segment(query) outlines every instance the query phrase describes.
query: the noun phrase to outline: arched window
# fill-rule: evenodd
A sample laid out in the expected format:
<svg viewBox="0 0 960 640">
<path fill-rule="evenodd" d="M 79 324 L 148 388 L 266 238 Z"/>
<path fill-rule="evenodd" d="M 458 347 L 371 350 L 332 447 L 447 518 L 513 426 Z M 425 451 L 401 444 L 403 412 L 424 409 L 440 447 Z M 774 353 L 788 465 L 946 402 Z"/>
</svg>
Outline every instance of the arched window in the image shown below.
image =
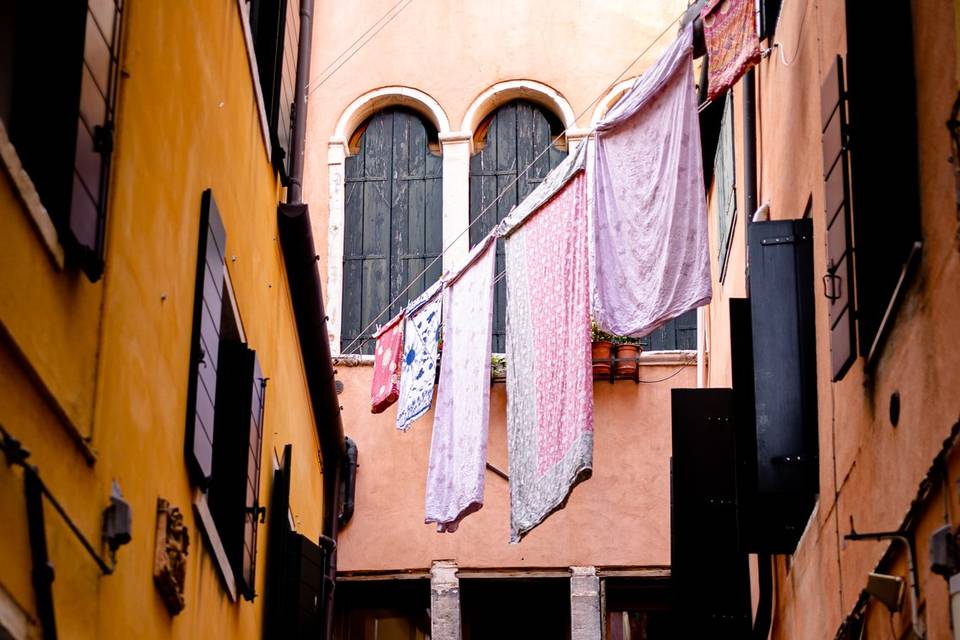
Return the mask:
<svg viewBox="0 0 960 640">
<path fill-rule="evenodd" d="M 350 348 L 350 353 L 372 354 L 374 326 L 361 333 L 395 298 L 400 297 L 376 322 L 382 325 L 440 277 L 442 264 L 439 259 L 422 276 L 416 277 L 442 250 L 442 162 L 436 129 L 418 115 L 403 108 L 390 108 L 374 115 L 357 129 L 350 141 L 350 153 L 345 162 L 345 195 L 341 348 L 345 350 L 357 337 L 359 343 Z M 400 294 L 416 278 L 408 292 Z"/>
<path fill-rule="evenodd" d="M 519 100 L 503 105 L 487 117 L 478 127 L 474 135 L 474 154 L 470 162 L 470 221 L 485 212 L 470 228 L 470 246 L 474 245 L 481 240 L 521 201 L 566 157 L 566 143 L 562 135 L 564 126 L 554 114 L 530 102 Z M 496 354 L 506 352 L 505 310 L 506 298 L 506 280 L 501 278 L 496 287 L 494 306 L 493 340 L 492 349 Z M 496 273 L 501 275 L 505 266 L 503 239 L 497 240 Z M 504 196 L 496 199 L 505 190 Z"/>
</svg>

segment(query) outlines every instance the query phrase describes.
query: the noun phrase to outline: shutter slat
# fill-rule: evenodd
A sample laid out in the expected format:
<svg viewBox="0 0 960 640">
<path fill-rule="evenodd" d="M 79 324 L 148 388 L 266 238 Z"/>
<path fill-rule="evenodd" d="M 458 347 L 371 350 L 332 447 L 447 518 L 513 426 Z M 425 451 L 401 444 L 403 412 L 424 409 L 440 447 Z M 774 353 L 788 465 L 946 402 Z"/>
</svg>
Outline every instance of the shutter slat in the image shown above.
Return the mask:
<svg viewBox="0 0 960 640">
<path fill-rule="evenodd" d="M 224 266 L 224 256 L 218 247 L 225 246 L 225 232 L 212 192 L 208 189 L 202 195 L 199 228 L 191 356 L 188 386 L 188 408 L 186 424 L 186 454 L 188 465 L 195 482 L 205 487 L 209 484 L 213 471 L 213 448 L 216 412 L 214 404 L 219 383 L 217 374 L 220 343 L 221 317 L 221 296 Z"/>
<path fill-rule="evenodd" d="M 83 63 L 78 66 L 79 72 L 78 120 L 74 167 L 87 192 L 87 197 L 78 190 L 76 180 L 69 214 L 68 235 L 65 239 L 65 246 L 74 262 L 80 266 L 92 281 L 99 279 L 103 269 L 103 242 L 110 157 L 113 145 L 113 127 L 112 118 L 116 93 L 116 79 L 119 60 L 119 28 L 121 17 L 118 6 L 109 0 L 91 0 L 84 15 Z"/>
<path fill-rule="evenodd" d="M 828 312 L 831 334 L 831 360 L 832 380 L 839 381 L 856 359 L 855 331 L 853 325 L 855 320 L 852 305 L 853 274 L 850 220 L 849 162 L 845 144 L 846 128 L 846 111 L 844 97 L 843 59 L 838 56 L 829 70 L 822 89 L 821 111 L 823 118 L 823 153 L 825 177 L 825 203 L 827 258 L 827 267 L 823 282 L 824 294 L 828 299 Z"/>
</svg>

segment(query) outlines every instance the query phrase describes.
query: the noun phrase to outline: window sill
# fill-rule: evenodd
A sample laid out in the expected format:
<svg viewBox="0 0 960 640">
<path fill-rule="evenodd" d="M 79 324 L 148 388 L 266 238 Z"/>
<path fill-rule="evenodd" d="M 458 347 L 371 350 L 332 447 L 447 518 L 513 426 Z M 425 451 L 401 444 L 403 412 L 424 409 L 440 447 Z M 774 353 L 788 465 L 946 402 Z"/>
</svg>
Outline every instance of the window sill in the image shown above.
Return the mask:
<svg viewBox="0 0 960 640">
<path fill-rule="evenodd" d="M 697 366 L 697 350 L 665 350 L 663 351 L 644 351 L 639 354 L 639 366 L 655 366 L 676 365 Z M 357 367 L 372 367 L 374 363 L 374 355 L 349 355 L 345 356 L 335 356 L 332 358 L 334 366 Z"/>
<path fill-rule="evenodd" d="M 237 602 L 237 591 L 235 577 L 220 538 L 208 504 L 206 494 L 199 489 L 195 489 L 193 505 L 198 527 L 209 545 L 208 550 L 212 552 L 214 563 L 217 567 L 231 601 Z"/>
<path fill-rule="evenodd" d="M 57 270 L 63 270 L 65 262 L 65 255 L 64 250 L 58 239 L 56 230 L 50 215 L 41 202 L 39 195 L 30 177 L 24 169 L 17 153 L 9 138 L 4 125 L 0 121 L 0 160 L 11 180 L 13 186 L 25 206 L 36 229 L 53 263 Z"/>
<path fill-rule="evenodd" d="M 923 241 L 917 240 L 914 244 L 903 268 L 895 289 L 882 319 L 876 335 L 866 358 L 866 366 L 870 368 L 874 367 L 878 361 L 882 346 L 892 327 L 895 315 L 905 295 L 921 256 L 923 245 Z"/>
</svg>

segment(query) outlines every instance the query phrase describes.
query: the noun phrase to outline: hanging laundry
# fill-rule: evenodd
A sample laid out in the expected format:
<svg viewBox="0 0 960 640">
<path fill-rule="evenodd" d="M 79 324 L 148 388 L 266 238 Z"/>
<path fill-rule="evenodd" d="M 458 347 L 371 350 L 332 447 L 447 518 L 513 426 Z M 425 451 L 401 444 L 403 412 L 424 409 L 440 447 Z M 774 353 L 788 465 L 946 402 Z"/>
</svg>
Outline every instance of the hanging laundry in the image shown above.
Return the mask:
<svg viewBox="0 0 960 640">
<path fill-rule="evenodd" d="M 697 108 L 692 68 L 692 25 L 688 26 L 655 64 L 638 81 L 598 125 L 590 166 L 593 171 L 593 317 L 601 329 L 615 335 L 642 337 L 686 311 L 706 304 L 712 298 L 706 213 Z"/>
<path fill-rule="evenodd" d="M 701 12 L 708 58 L 708 97 L 711 101 L 723 95 L 750 68 L 757 64 L 761 58 L 759 39 L 756 28 L 754 0 L 711 0 L 704 5 Z"/>
<path fill-rule="evenodd" d="M 507 400 L 511 511 L 511 542 L 516 542 L 555 511 L 563 507 L 575 486 L 592 474 L 593 432 L 593 402 L 589 273 L 589 244 L 586 176 L 582 170 L 585 156 L 583 144 L 579 153 L 566 159 L 500 225 L 499 232 L 505 236 L 507 290 Z"/>
<path fill-rule="evenodd" d="M 402 311 L 392 319 L 375 334 L 376 342 L 371 395 L 372 395 L 372 405 L 371 412 L 375 414 L 382 412 L 397 400 L 399 393 L 400 367 L 401 363 L 403 342 L 403 323 L 404 314 Z"/>
<path fill-rule="evenodd" d="M 443 348 L 427 478 L 425 506 L 425 523 L 435 522 L 439 532 L 454 532 L 464 517 L 482 507 L 488 433 L 495 257 L 495 238 L 490 235 L 473 248 L 462 270 L 445 281 L 443 292 Z"/>
<path fill-rule="evenodd" d="M 400 386 L 396 425 L 399 430 L 406 431 L 414 421 L 429 410 L 433 399 L 441 322 L 441 282 L 438 281 L 407 306 L 405 314 L 403 359 L 401 365 Z"/>
</svg>

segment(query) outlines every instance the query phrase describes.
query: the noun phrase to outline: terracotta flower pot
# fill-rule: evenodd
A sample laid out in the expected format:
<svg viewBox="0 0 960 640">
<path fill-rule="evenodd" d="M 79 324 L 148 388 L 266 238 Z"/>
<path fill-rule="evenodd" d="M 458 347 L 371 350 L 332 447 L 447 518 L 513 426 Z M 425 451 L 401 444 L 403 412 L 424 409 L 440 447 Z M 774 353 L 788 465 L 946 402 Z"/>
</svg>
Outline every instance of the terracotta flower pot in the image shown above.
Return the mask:
<svg viewBox="0 0 960 640">
<path fill-rule="evenodd" d="M 611 374 L 612 358 L 612 350 L 613 346 L 610 341 L 602 340 L 592 342 L 592 352 L 593 370 L 594 378 L 609 378 Z"/>
<path fill-rule="evenodd" d="M 615 364 L 615 371 L 617 376 L 621 376 L 633 378 L 636 377 L 638 371 L 640 348 L 638 344 L 620 344 L 617 348 Z"/>
</svg>

